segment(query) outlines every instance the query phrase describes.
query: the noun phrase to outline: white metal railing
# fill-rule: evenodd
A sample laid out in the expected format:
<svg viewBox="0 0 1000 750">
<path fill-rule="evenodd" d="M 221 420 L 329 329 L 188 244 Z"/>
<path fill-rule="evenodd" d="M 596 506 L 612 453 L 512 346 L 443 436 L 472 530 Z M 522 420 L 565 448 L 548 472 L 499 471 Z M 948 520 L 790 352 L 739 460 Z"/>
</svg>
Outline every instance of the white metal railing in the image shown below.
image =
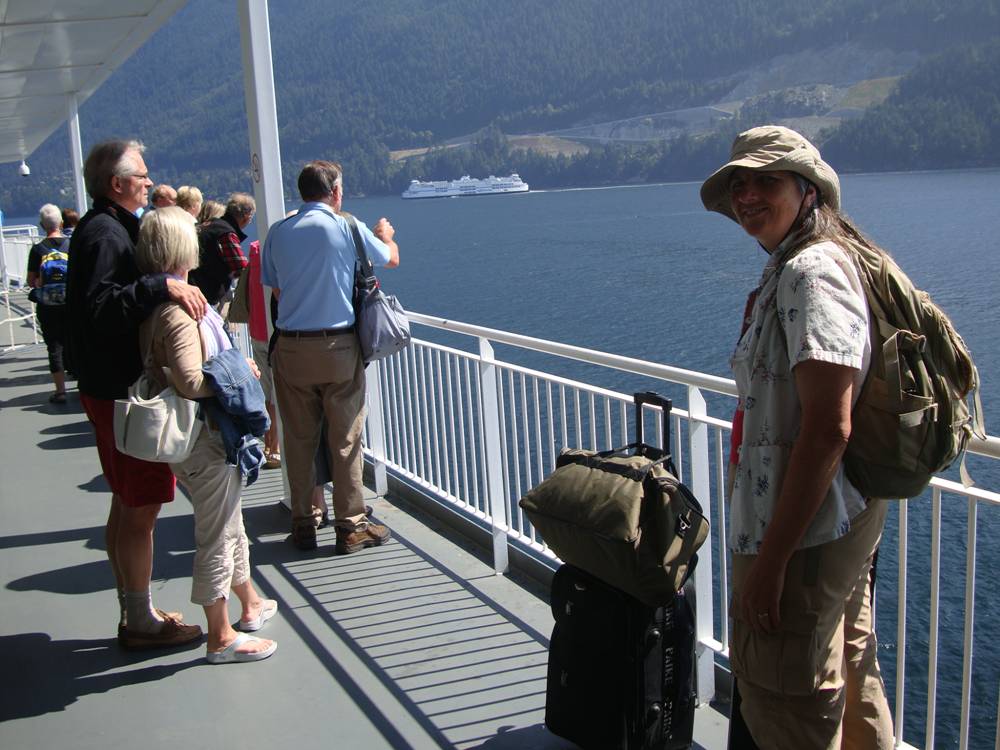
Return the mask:
<svg viewBox="0 0 1000 750">
<path fill-rule="evenodd" d="M 645 389 L 681 392 L 684 402 L 672 409 L 671 444 L 681 477 L 703 504 L 714 526 L 696 569 L 699 697 L 705 701 L 715 694 L 714 665 L 716 655 L 728 656 L 729 636 L 727 617 L 729 556 L 727 551 L 725 502 L 726 443 L 736 391 L 732 380 L 411 312 L 414 325 L 464 335 L 467 349 L 416 339 L 408 350 L 368 367 L 369 411 L 365 448 L 379 470 L 387 470 L 488 527 L 493 533 L 494 565 L 498 574 L 506 571 L 508 545 L 518 545 L 555 564 L 555 558 L 519 510 L 517 500 L 553 469 L 561 447 L 608 448 L 628 442 L 634 428 L 631 395 L 497 358 L 496 345 L 552 356 L 555 363 L 569 359 L 648 378 Z M 918 575 L 907 541 L 911 501 L 897 503 L 898 545 L 892 549 L 888 536 L 883 542 L 900 560 L 895 581 L 880 567 L 879 590 L 897 588 L 897 659 L 894 673 L 897 746 L 912 747 L 903 741 L 905 698 L 917 689 L 907 682 L 906 635 L 927 641 L 926 698 L 925 747 L 935 746 L 938 699 L 940 643 L 942 496 L 955 494 L 967 500 L 961 716 L 947 717 L 952 727 L 959 721 L 958 746 L 968 748 L 971 711 L 997 709 L 996 680 L 974 693 L 972 685 L 976 563 L 976 515 L 979 507 L 1000 505 L 1000 494 L 937 478 L 932 483 L 929 518 L 920 518 L 930 525 L 926 584 L 930 587 L 930 623 L 921 635 L 907 615 L 907 581 Z M 992 437 L 973 445 L 969 452 L 992 459 L 1000 459 L 1000 439 Z M 724 395 L 724 416 L 709 415 L 705 393 Z M 660 432 L 646 433 L 648 443 Z M 652 410 L 659 428 L 660 411 Z"/>
<path fill-rule="evenodd" d="M 3 227 L 0 233 L 0 294 L 3 300 L 0 322 L 0 351 L 15 349 L 30 343 L 35 344 L 39 342 L 37 323 L 35 319 L 33 306 L 27 299 L 26 277 L 28 256 L 30 249 L 39 239 L 37 227 L 24 225 L 20 226 Z M 30 341 L 17 330 L 19 325 L 30 325 L 31 331 Z"/>
</svg>

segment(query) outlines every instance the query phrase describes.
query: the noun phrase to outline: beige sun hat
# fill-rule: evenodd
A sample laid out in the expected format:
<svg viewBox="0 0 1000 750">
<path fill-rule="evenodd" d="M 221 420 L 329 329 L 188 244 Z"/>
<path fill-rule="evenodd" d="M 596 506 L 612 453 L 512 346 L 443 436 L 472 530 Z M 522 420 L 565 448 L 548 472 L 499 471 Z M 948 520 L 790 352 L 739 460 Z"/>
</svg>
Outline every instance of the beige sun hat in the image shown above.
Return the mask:
<svg viewBox="0 0 1000 750">
<path fill-rule="evenodd" d="M 817 186 L 824 203 L 839 211 L 840 207 L 840 187 L 838 175 L 822 158 L 818 149 L 798 132 L 782 126 L 768 125 L 750 129 L 739 134 L 733 142 L 729 161 L 709 177 L 703 184 L 700 192 L 701 200 L 707 210 L 719 212 L 732 219 L 737 220 L 731 209 L 729 184 L 732 172 L 739 167 L 769 171 L 789 171 L 802 176 Z"/>
</svg>

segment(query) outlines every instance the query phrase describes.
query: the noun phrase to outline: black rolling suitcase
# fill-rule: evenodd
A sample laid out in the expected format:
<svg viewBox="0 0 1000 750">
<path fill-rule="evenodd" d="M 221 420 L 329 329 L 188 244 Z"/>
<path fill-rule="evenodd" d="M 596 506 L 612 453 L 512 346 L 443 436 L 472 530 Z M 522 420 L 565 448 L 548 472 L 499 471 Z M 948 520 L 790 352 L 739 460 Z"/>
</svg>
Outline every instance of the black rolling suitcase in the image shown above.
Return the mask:
<svg viewBox="0 0 1000 750">
<path fill-rule="evenodd" d="M 692 745 L 695 702 L 695 623 L 691 600 L 684 590 L 693 587 L 689 580 L 683 590 L 659 606 L 651 606 L 567 563 L 558 569 L 552 583 L 551 601 L 555 624 L 549 646 L 545 723 L 550 731 L 588 750 L 679 750 Z M 642 393 L 641 401 L 660 404 L 664 409 L 663 451 L 669 452 L 669 400 Z M 643 443 L 641 418 L 637 423 L 637 443 Z M 693 571 L 696 560 L 692 560 L 688 572 Z"/>
<path fill-rule="evenodd" d="M 696 698 L 694 689 L 695 619 L 688 597 L 682 592 L 661 607 L 651 607 L 571 565 L 564 565 L 554 574 L 551 603 L 556 622 L 549 645 L 545 723 L 549 730 L 587 750 L 678 750 L 691 747 Z"/>
</svg>

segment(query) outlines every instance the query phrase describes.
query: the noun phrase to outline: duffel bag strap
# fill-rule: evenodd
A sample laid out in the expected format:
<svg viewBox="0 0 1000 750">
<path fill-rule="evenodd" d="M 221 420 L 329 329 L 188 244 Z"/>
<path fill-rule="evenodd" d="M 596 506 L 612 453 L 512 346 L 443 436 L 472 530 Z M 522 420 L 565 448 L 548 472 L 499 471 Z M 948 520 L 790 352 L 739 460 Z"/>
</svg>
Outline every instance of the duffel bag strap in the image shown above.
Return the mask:
<svg viewBox="0 0 1000 750">
<path fill-rule="evenodd" d="M 571 463 L 589 468 L 616 474 L 640 483 L 645 481 L 654 467 L 663 465 L 670 471 L 673 466 L 671 457 L 667 455 L 640 468 L 618 463 L 607 461 L 608 456 L 603 454 L 610 452 L 600 453 L 565 453 L 559 456 L 557 465 L 562 466 Z"/>
</svg>

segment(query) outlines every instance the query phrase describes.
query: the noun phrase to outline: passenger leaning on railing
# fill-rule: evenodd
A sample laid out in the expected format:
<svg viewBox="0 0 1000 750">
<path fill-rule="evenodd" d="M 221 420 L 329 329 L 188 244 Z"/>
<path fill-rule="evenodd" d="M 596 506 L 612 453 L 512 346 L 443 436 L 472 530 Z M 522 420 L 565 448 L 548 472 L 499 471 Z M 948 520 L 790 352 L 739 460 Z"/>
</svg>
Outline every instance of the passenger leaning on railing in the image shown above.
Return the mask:
<svg viewBox="0 0 1000 750">
<path fill-rule="evenodd" d="M 742 418 L 730 505 L 730 546 L 733 552 L 733 580 L 731 662 L 742 697 L 741 713 L 757 745 L 768 750 L 854 747 L 881 750 L 893 747 L 892 721 L 877 663 L 868 579 L 887 509 L 884 500 L 867 501 L 846 479 L 841 461 L 851 430 L 851 411 L 870 363 L 868 312 L 862 284 L 847 252 L 860 235 L 841 213 L 839 178 L 804 136 L 782 127 L 766 126 L 740 133 L 733 145 L 730 161 L 708 178 L 700 191 L 705 207 L 734 219 L 769 255 L 732 359 Z"/>
<path fill-rule="evenodd" d="M 283 462 L 287 470 L 292 504 L 292 543 L 301 551 L 316 548 L 316 523 L 312 500 L 316 483 L 314 465 L 322 421 L 327 422 L 328 454 L 334 487 L 333 498 L 337 553 L 346 554 L 385 543 L 390 537 L 390 529 L 369 519 L 363 499 L 361 437 L 364 419 L 365 372 L 356 330 L 352 300 L 357 252 L 349 223 L 342 214 L 343 182 L 340 164 L 319 160 L 307 163 L 299 174 L 298 187 L 304 202 L 296 214 L 270 227 L 262 252 L 262 283 L 269 285 L 278 301 L 278 316 L 273 325 L 279 332 L 271 359 L 282 426 Z M 372 230 L 359 221 L 358 230 L 369 259 L 391 269 L 399 264 L 399 252 L 391 223 L 382 217 Z"/>
</svg>

